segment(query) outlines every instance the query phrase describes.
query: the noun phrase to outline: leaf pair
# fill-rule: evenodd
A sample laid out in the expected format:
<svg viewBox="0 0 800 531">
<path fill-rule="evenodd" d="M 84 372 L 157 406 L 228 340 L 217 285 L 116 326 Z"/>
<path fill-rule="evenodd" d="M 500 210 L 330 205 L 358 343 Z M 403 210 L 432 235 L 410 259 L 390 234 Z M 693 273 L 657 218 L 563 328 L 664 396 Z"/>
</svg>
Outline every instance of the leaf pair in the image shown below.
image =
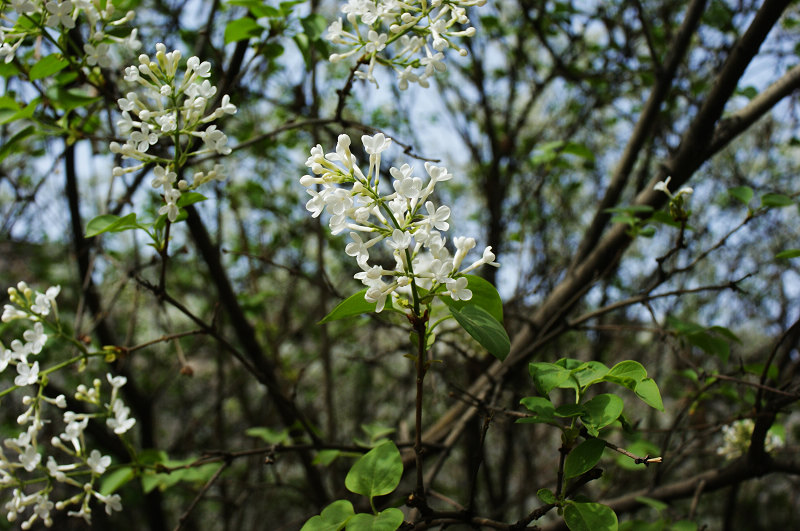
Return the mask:
<svg viewBox="0 0 800 531">
<path fill-rule="evenodd" d="M 402 476 L 403 469 L 401 455 L 395 444 L 390 441 L 386 441 L 362 456 L 352 466 L 345 479 L 345 485 L 351 492 L 368 497 L 372 506 L 374 497 L 388 494 L 396 489 Z M 355 512 L 351 502 L 344 500 L 336 500 L 325 508 L 320 514 L 313 517 L 306 522 L 300 531 L 338 531 L 342 529 L 349 531 L 394 531 L 403 524 L 403 512 L 396 508 L 389 508 L 372 514 Z"/>
</svg>

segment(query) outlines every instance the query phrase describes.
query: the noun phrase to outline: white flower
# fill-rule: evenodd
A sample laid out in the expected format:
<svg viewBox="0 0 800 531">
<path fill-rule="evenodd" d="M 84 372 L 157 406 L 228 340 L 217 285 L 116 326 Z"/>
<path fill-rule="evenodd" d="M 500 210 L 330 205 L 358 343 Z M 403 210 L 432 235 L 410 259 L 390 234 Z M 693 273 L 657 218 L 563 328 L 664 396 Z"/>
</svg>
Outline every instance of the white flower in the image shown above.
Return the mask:
<svg viewBox="0 0 800 531">
<path fill-rule="evenodd" d="M 89 66 L 97 65 L 103 68 L 108 68 L 111 64 L 111 59 L 109 55 L 110 46 L 106 43 L 100 43 L 96 46 L 89 44 L 83 44 L 84 51 L 87 55 L 86 61 Z"/>
<path fill-rule="evenodd" d="M 30 352 L 34 354 L 39 354 L 47 340 L 47 336 L 44 332 L 42 322 L 36 322 L 32 330 L 26 330 L 23 334 L 24 339 L 27 341 L 30 347 Z"/>
<path fill-rule="evenodd" d="M 378 133 L 373 136 L 364 135 L 361 137 L 362 143 L 366 152 L 371 155 L 380 153 L 386 150 L 390 146 L 392 141 L 391 138 L 387 138 L 383 133 Z"/>
<path fill-rule="evenodd" d="M 47 20 L 47 25 L 53 27 L 61 25 L 68 29 L 71 29 L 75 27 L 75 21 L 72 17 L 73 7 L 71 0 L 66 0 L 60 3 L 54 1 L 50 1 L 45 4 L 46 9 L 50 14 Z"/>
<path fill-rule="evenodd" d="M 446 282 L 447 287 L 450 293 L 451 298 L 455 301 L 461 300 L 466 301 L 470 300 L 472 297 L 472 291 L 467 288 L 468 280 L 466 277 L 460 277 L 456 279 L 448 278 Z"/>
<path fill-rule="evenodd" d="M 1 320 L 7 323 L 13 320 L 20 319 L 25 319 L 29 317 L 28 314 L 18 309 L 11 305 L 5 304 Z"/>
<path fill-rule="evenodd" d="M 221 154 L 231 154 L 231 148 L 227 146 L 227 136 L 221 131 L 216 129 L 216 125 L 211 125 L 210 127 L 201 133 L 201 137 L 207 148 Z"/>
<path fill-rule="evenodd" d="M 158 135 L 152 132 L 151 133 L 150 125 L 146 123 L 142 123 L 140 127 L 140 131 L 134 131 L 130 136 L 129 145 L 135 146 L 135 149 L 139 152 L 144 153 L 148 151 L 150 145 L 155 145 L 158 141 Z"/>
<path fill-rule="evenodd" d="M 20 361 L 17 365 L 18 376 L 14 380 L 15 385 L 22 387 L 23 386 L 35 384 L 38 380 L 39 372 L 39 365 L 36 361 L 32 366 Z"/>
<path fill-rule="evenodd" d="M 393 229 L 392 237 L 386 240 L 388 245 L 392 248 L 396 250 L 401 250 L 408 249 L 411 244 L 411 234 L 408 233 L 399 229 Z"/>
<path fill-rule="evenodd" d="M 113 406 L 114 417 L 106 419 L 106 423 L 109 428 L 113 429 L 116 434 L 120 435 L 128 431 L 135 425 L 136 419 L 129 417 L 131 411 L 118 399 Z"/>
<path fill-rule="evenodd" d="M 105 496 L 95 491 L 92 491 L 92 494 L 100 501 L 105 504 L 105 511 L 109 516 L 115 511 L 122 511 L 121 497 L 117 494 L 113 494 L 108 496 Z"/>
<path fill-rule="evenodd" d="M 172 185 L 177 177 L 177 175 L 175 172 L 169 171 L 165 168 L 159 165 L 157 165 L 153 170 L 154 178 L 151 182 L 151 186 L 154 188 L 158 188 Z"/>
<path fill-rule="evenodd" d="M 41 456 L 31 444 L 25 448 L 25 450 L 20 454 L 19 459 L 20 463 L 21 463 L 26 471 L 30 472 L 34 470 L 41 461 Z"/>
<path fill-rule="evenodd" d="M 671 177 L 667 177 L 666 181 L 660 181 L 654 185 L 654 190 L 663 192 L 671 199 L 678 197 L 681 195 L 691 195 L 693 192 L 693 188 L 689 187 L 682 188 L 674 195 L 669 191 L 668 187 Z"/>
<path fill-rule="evenodd" d="M 86 462 L 87 464 L 94 474 L 101 475 L 103 474 L 111 463 L 111 457 L 102 455 L 99 450 L 95 449 L 91 451 L 91 453 Z"/>
<path fill-rule="evenodd" d="M 427 222 L 432 226 L 439 230 L 446 231 L 449 229 L 449 225 L 446 221 L 450 216 L 451 212 L 449 207 L 445 206 L 436 207 L 432 201 L 428 201 L 424 204 L 428 214 Z"/>
<path fill-rule="evenodd" d="M 30 0 L 11 0 L 11 4 L 14 9 L 18 14 L 22 15 L 26 14 L 30 14 L 36 11 L 37 9 L 33 2 Z"/>
<path fill-rule="evenodd" d="M 106 375 L 107 379 L 114 389 L 118 389 L 127 384 L 127 377 L 119 375 L 117 376 L 112 376 L 110 373 Z"/>
</svg>

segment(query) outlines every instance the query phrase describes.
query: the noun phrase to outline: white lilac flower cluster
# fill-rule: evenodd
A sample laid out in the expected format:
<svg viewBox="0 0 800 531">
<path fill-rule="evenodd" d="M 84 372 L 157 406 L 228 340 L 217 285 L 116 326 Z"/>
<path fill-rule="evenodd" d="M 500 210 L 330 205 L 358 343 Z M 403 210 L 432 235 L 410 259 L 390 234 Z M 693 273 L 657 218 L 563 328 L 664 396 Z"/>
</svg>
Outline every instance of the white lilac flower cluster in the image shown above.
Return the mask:
<svg viewBox="0 0 800 531">
<path fill-rule="evenodd" d="M 19 49 L 27 37 L 37 35 L 44 31 L 41 24 L 29 22 L 32 17 L 40 18 L 46 28 L 62 31 L 75 28 L 81 15 L 86 19 L 80 23 L 89 30 L 83 49 L 85 56 L 85 64 L 90 67 L 96 66 L 107 68 L 112 64 L 111 54 L 111 44 L 119 44 L 123 50 L 137 50 L 142 44 L 137 38 L 137 29 L 133 29 L 126 37 L 119 37 L 117 28 L 131 22 L 136 14 L 130 10 L 120 17 L 115 18 L 115 9 L 111 2 L 96 0 L 65 0 L 60 2 L 53 0 L 48 1 L 36 0 L 12 0 L 2 2 L 2 20 L 11 23 L 10 27 L 0 26 L 0 60 L 9 63 L 14 60 Z"/>
<path fill-rule="evenodd" d="M 408 1 L 392 0 L 349 0 L 341 9 L 353 30 L 346 32 L 341 17 L 329 25 L 326 37 L 331 42 L 351 47 L 349 52 L 331 55 L 329 61 L 335 62 L 360 53 L 360 61 L 368 64 L 366 71 L 356 71 L 356 76 L 378 85 L 373 73 L 376 62 L 390 66 L 397 75 L 399 89 L 406 90 L 411 82 L 424 87 L 430 86 L 427 79 L 435 73 L 446 70 L 443 51 L 448 47 L 456 49 L 461 56 L 467 55 L 467 50 L 459 47 L 454 38 L 471 37 L 475 34 L 475 27 L 463 27 L 470 23 L 465 11 L 468 7 L 485 5 L 485 0 L 412 0 Z"/>
<path fill-rule="evenodd" d="M 177 181 L 177 168 L 181 167 L 189 157 L 204 154 L 228 155 L 231 151 L 226 134 L 210 123 L 226 115 L 236 114 L 236 106 L 231 103 L 228 95 L 222 95 L 220 106 L 208 113 L 207 108 L 218 91 L 209 81 L 212 66 L 206 61 L 202 62 L 195 56 L 188 58 L 181 76 L 180 51 L 167 52 L 164 44 L 158 43 L 154 62 L 146 53 L 139 56 L 139 64 L 125 68 L 125 80 L 137 84 L 140 90 L 130 92 L 118 101 L 122 117 L 117 123 L 120 133 L 129 137 L 123 146 L 116 142 L 110 144 L 111 151 L 125 158 L 141 161 L 138 165 L 113 168 L 113 175 L 118 176 L 141 169 L 147 164 L 155 164 L 152 186 L 163 190 L 165 204 L 159 211 L 160 216 L 166 214 L 171 223 L 175 221 L 179 210 L 178 201 L 183 191 L 192 190 L 209 181 L 225 179 L 222 166 L 218 164 L 209 172 L 195 172 L 191 184 L 183 179 Z M 156 154 L 148 153 L 151 147 L 163 140 L 172 145 L 173 153 L 162 150 Z M 195 138 L 203 141 L 200 147 L 195 146 Z"/>
<path fill-rule="evenodd" d="M 723 445 L 717 448 L 717 454 L 730 460 L 735 459 L 743 455 L 748 451 L 754 427 L 754 421 L 751 419 L 743 419 L 722 427 L 723 441 Z M 772 432 L 768 432 L 765 440 L 764 447 L 765 451 L 770 452 L 783 446 L 783 442 L 780 436 Z"/>
<path fill-rule="evenodd" d="M 59 331 L 56 298 L 60 291 L 58 286 L 49 288 L 43 293 L 34 291 L 23 282 L 8 290 L 11 304 L 4 305 L 2 322 L 25 320 L 32 323 L 31 328 L 23 332 L 23 341 L 15 338 L 7 349 L 0 342 L 0 377 L 9 366 L 15 366 L 17 374 L 11 387 L 0 391 L 0 398 L 20 390 L 23 394 L 21 404 L 24 411 L 15 418 L 21 430 L 16 437 L 7 437 L 0 448 L 0 491 L 11 491 L 11 497 L 4 506 L 9 523 L 22 519 L 20 529 L 29 529 L 38 522 L 48 527 L 52 525 L 51 511 L 68 509 L 68 515 L 80 517 L 89 522 L 91 518 L 90 502 L 95 499 L 103 503 L 108 514 L 122 509 L 121 500 L 118 494 L 104 495 L 95 489 L 96 480 L 111 466 L 111 458 L 94 449 L 87 448 L 84 433 L 91 419 L 105 420 L 106 426 L 120 436 L 136 425 L 129 409 L 118 396 L 119 389 L 127 383 L 125 377 L 106 375 L 112 390 L 107 402 L 101 397 L 101 380 L 94 379 L 92 389 L 79 384 L 74 395 L 75 400 L 86 403 L 94 412 L 76 412 L 68 410 L 66 397 L 62 394 L 52 398 L 46 394 L 48 375 L 67 365 L 63 363 L 41 371 L 38 360 L 31 363 L 30 358 L 41 353 L 49 338 L 44 329 Z M 67 499 L 51 501 L 55 486 L 59 483 L 77 488 L 78 492 Z M 59 416 L 63 422 L 63 431 L 59 434 L 54 427 Z M 40 440 L 45 433 L 57 433 L 48 441 Z M 3 402 L 7 412 L 11 403 L 8 398 Z"/>
<path fill-rule="evenodd" d="M 390 168 L 394 192 L 383 197 L 379 191 L 381 153 L 390 146 L 392 140 L 379 133 L 373 136 L 364 135 L 361 139 L 365 150 L 369 155 L 369 169 L 365 176 L 350 149 L 351 139 L 345 134 L 339 136 L 335 152 L 325 154 L 320 144 L 313 148 L 306 164 L 315 176 L 307 175 L 300 180 L 312 197 L 305 205 L 315 218 L 326 212 L 330 215 L 329 225 L 333 235 L 349 228 L 352 241 L 346 246 L 345 253 L 355 258 L 362 271 L 354 275 L 368 288 L 364 300 L 376 303 L 376 312 L 382 311 L 389 296 L 408 304 L 408 300 L 397 291 L 407 293 L 411 283 L 434 292 L 442 285 L 446 290 L 436 294 L 450 297 L 454 300 L 468 300 L 472 297 L 465 274 L 484 264 L 499 266 L 490 247 L 486 247 L 480 259 L 462 269 L 463 260 L 476 243 L 472 237 L 457 237 L 452 241 L 456 251 L 452 256 L 446 246 L 446 239 L 438 232 L 449 230 L 450 207 L 436 205 L 430 198 L 437 183 L 453 178 L 446 168 L 424 163 L 429 178 L 427 183 L 414 175 L 414 170 L 408 164 Z M 370 249 L 381 241 L 394 254 L 395 269 L 385 269 L 379 265 L 369 265 Z M 363 240 L 359 233 L 370 235 Z"/>
</svg>

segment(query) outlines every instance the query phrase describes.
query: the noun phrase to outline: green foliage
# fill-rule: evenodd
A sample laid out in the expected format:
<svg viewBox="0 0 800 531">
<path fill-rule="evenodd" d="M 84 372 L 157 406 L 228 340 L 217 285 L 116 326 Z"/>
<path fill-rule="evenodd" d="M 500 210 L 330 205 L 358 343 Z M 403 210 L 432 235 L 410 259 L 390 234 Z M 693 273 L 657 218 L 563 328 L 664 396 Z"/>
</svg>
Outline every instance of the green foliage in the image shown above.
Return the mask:
<svg viewBox="0 0 800 531">
<path fill-rule="evenodd" d="M 451 313 L 457 322 L 463 327 L 466 332 L 498 359 L 504 360 L 510 351 L 510 340 L 503 326 L 488 312 L 482 307 L 475 305 L 468 305 L 460 309 L 450 308 Z"/>
<path fill-rule="evenodd" d="M 368 497 L 372 502 L 372 498 L 392 492 L 398 485 L 403 472 L 402 461 L 399 451 L 392 441 L 387 441 L 371 450 L 356 461 L 345 478 L 345 485 L 350 491 Z"/>
<path fill-rule="evenodd" d="M 364 296 L 368 290 L 365 288 L 348 297 L 341 302 L 322 319 L 317 324 L 322 324 L 363 314 L 374 312 L 376 308 L 376 303 L 366 301 Z M 389 308 L 391 305 L 387 299 L 386 307 Z"/>
<path fill-rule="evenodd" d="M 565 478 L 569 479 L 580 475 L 592 469 L 599 461 L 603 454 L 605 447 L 605 442 L 600 439 L 586 439 L 575 447 L 567 456 L 565 460 L 564 471 Z"/>
<path fill-rule="evenodd" d="M 374 509 L 373 498 L 391 493 L 398 487 L 403 471 L 402 459 L 398 449 L 392 441 L 385 441 L 362 456 L 352 465 L 345 479 L 345 485 L 351 492 L 362 495 L 368 498 L 373 509 L 373 514 L 363 513 L 355 513 L 352 504 L 346 500 L 338 500 L 327 506 L 320 515 L 314 516 L 305 523 L 300 531 L 316 531 L 345 529 L 355 531 L 395 531 L 403 522 L 403 513 L 399 509 L 389 508 L 379 512 Z"/>
<path fill-rule="evenodd" d="M 564 509 L 564 519 L 571 531 L 616 531 L 618 528 L 618 522 L 616 514 L 608 507 L 604 505 L 596 503 L 583 503 L 569 502 Z"/>
</svg>

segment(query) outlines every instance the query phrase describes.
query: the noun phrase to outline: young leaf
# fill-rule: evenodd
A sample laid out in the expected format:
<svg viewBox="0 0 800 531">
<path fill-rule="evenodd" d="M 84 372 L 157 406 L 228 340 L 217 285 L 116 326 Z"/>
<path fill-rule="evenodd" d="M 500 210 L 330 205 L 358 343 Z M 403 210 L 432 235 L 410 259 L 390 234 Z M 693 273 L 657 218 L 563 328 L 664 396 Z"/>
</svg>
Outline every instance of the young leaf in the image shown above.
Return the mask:
<svg viewBox="0 0 800 531">
<path fill-rule="evenodd" d="M 347 531 L 395 531 L 402 525 L 404 518 L 402 511 L 396 508 L 389 508 L 375 515 L 371 514 L 363 513 L 356 514 L 352 519 L 347 522 Z"/>
<path fill-rule="evenodd" d="M 554 504 L 558 501 L 555 495 L 551 490 L 546 488 L 542 488 L 537 491 L 537 497 L 543 502 L 549 504 Z"/>
<path fill-rule="evenodd" d="M 602 456 L 605 446 L 605 442 L 600 439 L 592 438 L 584 441 L 577 446 L 567 455 L 564 465 L 564 472 L 565 478 L 569 478 L 578 476 L 592 469 L 599 461 Z"/>
<path fill-rule="evenodd" d="M 510 350 L 510 340 L 503 326 L 486 310 L 480 306 L 466 305 L 460 310 L 450 306 L 450 312 L 459 324 L 476 340 L 493 355 L 501 361 L 505 359 Z"/>
<path fill-rule="evenodd" d="M 139 226 L 136 222 L 136 213 L 131 213 L 123 217 L 121 217 L 109 214 L 98 216 L 89 221 L 87 225 L 85 237 L 89 238 L 105 232 L 119 232 L 136 228 Z"/>
<path fill-rule="evenodd" d="M 47 77 L 54 74 L 67 67 L 69 63 L 66 59 L 62 58 L 59 53 L 55 53 L 42 58 L 36 62 L 29 72 L 29 80 L 32 81 Z"/>
<path fill-rule="evenodd" d="M 301 529 L 301 531 L 338 531 L 344 528 L 345 526 L 355 513 L 351 502 L 344 500 L 336 500 L 323 509 L 320 515 L 317 515 L 308 520 Z"/>
<path fill-rule="evenodd" d="M 555 421 L 554 410 L 554 405 L 547 398 L 541 397 L 525 397 L 520 401 L 523 406 L 525 406 L 534 416 L 520 419 L 516 422 L 525 423 L 550 422 Z"/>
<path fill-rule="evenodd" d="M 800 249 L 789 249 L 779 252 L 774 256 L 779 259 L 784 259 L 800 257 Z"/>
<path fill-rule="evenodd" d="M 602 394 L 594 397 L 583 405 L 585 412 L 581 417 L 585 425 L 593 427 L 596 431 L 611 424 L 619 417 L 623 410 L 623 400 L 614 394 Z"/>
<path fill-rule="evenodd" d="M 336 306 L 331 312 L 317 323 L 322 324 L 333 321 L 366 313 L 374 312 L 376 308 L 376 303 L 370 303 L 364 299 L 367 289 L 365 288 L 347 298 Z M 387 297 L 386 307 L 390 307 L 389 301 Z"/>
<path fill-rule="evenodd" d="M 245 17 L 229 22 L 226 26 L 224 34 L 224 40 L 226 44 L 237 41 L 258 37 L 260 36 L 264 28 L 257 24 L 257 22 L 252 18 L 248 17 Z"/>
<path fill-rule="evenodd" d="M 616 364 L 603 378 L 603 380 L 621 385 L 631 390 L 635 389 L 637 383 L 647 377 L 647 371 L 641 363 L 631 360 L 627 360 Z"/>
<path fill-rule="evenodd" d="M 529 371 L 539 393 L 546 396 L 554 388 L 573 388 L 577 390 L 577 383 L 572 377 L 571 371 L 557 364 L 542 362 L 533 362 L 529 364 Z"/>
<path fill-rule="evenodd" d="M 375 496 L 385 495 L 393 491 L 399 483 L 403 472 L 403 467 L 400 452 L 392 441 L 388 441 L 374 448 L 357 460 L 348 473 L 345 480 L 345 485 L 350 491 L 367 497 L 371 499 Z"/>
<path fill-rule="evenodd" d="M 554 414 L 555 416 L 568 418 L 571 417 L 575 417 L 583 415 L 585 412 L 584 406 L 580 404 L 564 404 L 555 409 Z"/>
<path fill-rule="evenodd" d="M 660 411 L 664 411 L 662 399 L 657 384 L 652 378 L 646 378 L 637 383 L 635 390 L 636 395 L 647 404 Z"/>
<path fill-rule="evenodd" d="M 132 467 L 128 466 L 124 466 L 111 472 L 102 476 L 102 480 L 99 492 L 104 495 L 107 496 L 115 492 L 119 488 L 134 478 L 134 473 Z"/>
<path fill-rule="evenodd" d="M 0 147 L 0 161 L 4 160 L 11 152 L 13 152 L 17 144 L 35 132 L 35 128 L 33 125 L 29 125 L 16 133 L 6 142 Z"/>
<path fill-rule="evenodd" d="M 768 193 L 763 195 L 761 199 L 762 206 L 767 207 L 785 207 L 794 204 L 794 201 L 789 197 L 785 195 L 781 194 L 772 193 Z"/>
<path fill-rule="evenodd" d="M 181 195 L 176 204 L 179 207 L 184 207 L 189 205 L 207 200 L 207 197 L 197 192 L 186 192 Z"/>
<path fill-rule="evenodd" d="M 472 298 L 468 301 L 455 301 L 446 296 L 440 299 L 452 310 L 453 308 L 460 310 L 468 305 L 472 305 L 480 307 L 485 310 L 496 320 L 502 324 L 503 322 L 503 306 L 502 301 L 496 288 L 488 281 L 476 275 L 464 275 L 468 280 L 468 288 L 472 293 Z"/>
<path fill-rule="evenodd" d="M 740 201 L 745 205 L 748 205 L 752 198 L 754 194 L 752 188 L 745 186 L 741 186 L 739 187 L 735 187 L 728 190 L 728 194 Z"/>
<path fill-rule="evenodd" d="M 600 362 L 595 361 L 591 361 L 582 364 L 578 367 L 572 370 L 572 374 L 576 379 L 580 387 L 582 388 L 586 387 L 592 383 L 600 381 L 609 371 L 608 367 Z"/>
<path fill-rule="evenodd" d="M 252 437 L 258 437 L 268 444 L 279 444 L 287 441 L 289 437 L 289 429 L 285 428 L 279 431 L 265 427 L 254 427 L 246 429 L 245 434 Z"/>
<path fill-rule="evenodd" d="M 610 507 L 596 503 L 569 503 L 564 510 L 564 520 L 571 531 L 618 531 L 618 520 L 616 515 Z"/>
</svg>

